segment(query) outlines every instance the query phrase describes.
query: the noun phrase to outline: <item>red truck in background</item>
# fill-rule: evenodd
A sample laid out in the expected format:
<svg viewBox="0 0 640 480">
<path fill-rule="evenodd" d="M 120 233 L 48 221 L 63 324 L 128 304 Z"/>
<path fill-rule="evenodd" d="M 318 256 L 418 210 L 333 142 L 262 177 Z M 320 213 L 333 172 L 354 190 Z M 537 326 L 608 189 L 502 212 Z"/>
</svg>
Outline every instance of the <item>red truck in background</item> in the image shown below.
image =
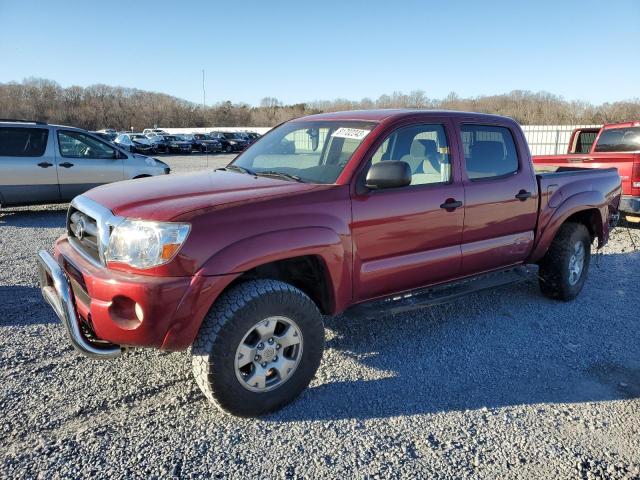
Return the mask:
<svg viewBox="0 0 640 480">
<path fill-rule="evenodd" d="M 563 168 L 560 172 L 536 173 L 523 132 L 515 120 L 493 115 L 446 111 L 374 110 L 313 115 L 284 123 L 260 138 L 225 168 L 186 175 L 157 177 L 98 187 L 73 199 L 68 212 L 66 234 L 57 240 L 53 255 L 41 250 L 38 257 L 42 294 L 63 322 L 73 347 L 91 358 L 113 358 L 132 346 L 175 351 L 191 347 L 193 371 L 197 383 L 211 403 L 238 416 L 254 416 L 273 411 L 294 400 L 306 387 L 319 367 L 324 347 L 323 315 L 347 314 L 373 317 L 439 303 L 473 292 L 526 279 L 526 265 L 537 264 L 541 291 L 547 296 L 566 301 L 576 297 L 586 281 L 593 241 L 604 246 L 616 217 L 622 188 L 616 169 Z"/>
<path fill-rule="evenodd" d="M 536 166 L 542 167 L 546 166 L 563 167 L 569 166 L 585 168 L 605 168 L 616 167 L 621 177 L 622 185 L 622 196 L 619 210 L 631 221 L 640 222 L 640 121 L 608 124 L 599 129 L 587 128 L 577 129 L 572 133 L 566 155 L 555 155 L 533 156 L 533 161 Z"/>
</svg>

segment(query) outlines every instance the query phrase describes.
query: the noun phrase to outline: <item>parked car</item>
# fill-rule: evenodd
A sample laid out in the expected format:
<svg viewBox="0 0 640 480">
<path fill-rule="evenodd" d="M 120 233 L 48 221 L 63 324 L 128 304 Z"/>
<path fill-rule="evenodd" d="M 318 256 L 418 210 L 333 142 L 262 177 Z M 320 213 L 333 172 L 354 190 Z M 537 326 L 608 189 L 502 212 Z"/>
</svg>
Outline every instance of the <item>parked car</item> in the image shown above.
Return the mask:
<svg viewBox="0 0 640 480">
<path fill-rule="evenodd" d="M 153 134 L 164 135 L 168 133 L 162 129 L 156 128 L 152 128 L 154 129 L 144 129 L 142 133 L 145 135 L 149 134 Z"/>
<path fill-rule="evenodd" d="M 89 133 L 91 133 L 99 137 L 108 142 L 113 144 L 114 142 L 113 141 L 116 137 L 111 134 L 100 131 L 93 131 Z"/>
<path fill-rule="evenodd" d="M 211 138 L 214 138 L 221 142 L 224 151 L 228 153 L 234 152 L 238 152 L 244 150 L 248 146 L 248 142 L 242 138 L 238 136 L 233 132 L 216 132 L 214 131 L 209 134 Z"/>
<path fill-rule="evenodd" d="M 176 153 L 187 154 L 191 153 L 192 147 L 191 143 L 179 135 L 161 135 L 166 143 L 170 153 Z"/>
<path fill-rule="evenodd" d="M 156 152 L 163 153 L 170 153 L 170 149 L 169 147 L 170 141 L 164 138 L 165 136 L 155 133 L 148 133 L 144 135 L 148 138 L 148 139 L 151 144 L 154 148 Z"/>
<path fill-rule="evenodd" d="M 250 143 L 252 143 L 259 139 L 262 136 L 255 132 L 245 132 L 246 135 L 249 139 Z"/>
<path fill-rule="evenodd" d="M 189 135 L 185 135 L 185 138 L 191 142 L 192 146 L 192 150 L 197 151 L 204 153 L 211 153 L 220 152 L 223 150 L 221 142 L 219 140 L 210 138 L 208 135 L 202 134 L 193 134 Z"/>
<path fill-rule="evenodd" d="M 42 292 L 62 320 L 76 349 L 93 358 L 114 358 L 128 347 L 146 347 L 172 351 L 190 348 L 195 379 L 207 399 L 224 410 L 240 416 L 256 416 L 279 409 L 297 397 L 309 383 L 321 361 L 324 344 L 323 315 L 347 314 L 373 317 L 447 301 L 460 295 L 527 279 L 525 265 L 539 264 L 540 289 L 549 297 L 567 301 L 576 298 L 586 281 L 593 240 L 601 247 L 608 242 L 610 226 L 615 223 L 621 188 L 616 169 L 567 169 L 560 173 L 535 173 L 523 132 L 514 120 L 494 115 L 431 111 L 377 110 L 321 114 L 294 120 L 278 126 L 223 169 L 96 188 L 76 198 L 69 209 L 67 233 L 56 242 L 54 257 L 46 251 L 39 252 Z M 97 238 L 85 239 L 76 233 L 80 221 L 99 233 Z M 292 142 L 295 150 L 282 153 L 283 142 Z"/>
<path fill-rule="evenodd" d="M 152 154 L 157 153 L 156 149 L 146 136 L 141 133 L 125 133 L 117 136 L 114 142 L 116 145 L 133 152 L 145 154 Z"/>
<path fill-rule="evenodd" d="M 123 150 L 88 131 L 72 127 L 52 125 L 43 122 L 11 121 L 0 121 L 0 207 L 65 202 L 95 186 L 122 180 L 167 174 L 170 170 L 166 164 L 157 160 Z"/>
<path fill-rule="evenodd" d="M 583 168 L 599 168 L 616 167 L 622 179 L 622 196 L 620 210 L 630 221 L 640 221 L 640 121 L 604 125 L 601 129 L 585 128 L 577 129 L 572 133 L 566 154 L 562 155 L 533 156 L 534 164 L 538 166 L 554 166 L 562 168 L 579 166 Z"/>
<path fill-rule="evenodd" d="M 111 142 L 116 138 L 118 134 L 116 130 L 114 129 L 103 129 L 95 132 L 93 132 L 102 138 L 106 139 Z"/>
</svg>

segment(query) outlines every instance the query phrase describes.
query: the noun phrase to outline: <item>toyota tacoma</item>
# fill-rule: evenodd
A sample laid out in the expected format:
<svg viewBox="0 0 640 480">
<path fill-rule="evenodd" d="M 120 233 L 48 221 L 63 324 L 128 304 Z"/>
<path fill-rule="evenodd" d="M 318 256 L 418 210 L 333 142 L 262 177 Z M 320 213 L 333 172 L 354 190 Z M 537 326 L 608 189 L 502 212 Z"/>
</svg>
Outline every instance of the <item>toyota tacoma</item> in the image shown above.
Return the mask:
<svg viewBox="0 0 640 480">
<path fill-rule="evenodd" d="M 108 359 L 135 347 L 176 351 L 191 348 L 193 374 L 204 395 L 219 408 L 238 416 L 256 416 L 277 410 L 295 399 L 308 385 L 320 363 L 324 346 L 323 316 L 343 313 L 367 319 L 442 302 L 470 293 L 527 279 L 528 266 L 537 264 L 541 293 L 566 302 L 576 297 L 586 281 L 592 246 L 603 247 L 617 218 L 622 184 L 616 169 L 549 168 L 536 174 L 522 130 L 513 119 L 492 115 L 443 111 L 373 110 L 314 115 L 287 122 L 270 131 L 224 168 L 180 176 L 165 176 L 95 188 L 75 198 L 68 211 L 66 233 L 56 241 L 54 254 L 39 252 L 39 270 L 43 295 L 59 316 L 75 349 L 90 357 Z"/>
</svg>

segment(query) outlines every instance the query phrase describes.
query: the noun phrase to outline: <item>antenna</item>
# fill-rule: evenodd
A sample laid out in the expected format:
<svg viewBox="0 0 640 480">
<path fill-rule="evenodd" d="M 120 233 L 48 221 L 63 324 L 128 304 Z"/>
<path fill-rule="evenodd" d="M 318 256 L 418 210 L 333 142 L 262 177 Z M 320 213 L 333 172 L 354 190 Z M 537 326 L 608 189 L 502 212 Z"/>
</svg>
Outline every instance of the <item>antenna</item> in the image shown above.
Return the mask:
<svg viewBox="0 0 640 480">
<path fill-rule="evenodd" d="M 206 123 L 206 99 L 205 78 L 205 70 L 203 67 L 202 72 L 202 79 L 203 101 L 203 119 L 205 123 Z M 207 170 L 209 167 L 209 150 L 210 149 L 206 148 L 206 158 Z M 203 127 L 204 128 L 206 128 L 206 124 Z"/>
</svg>

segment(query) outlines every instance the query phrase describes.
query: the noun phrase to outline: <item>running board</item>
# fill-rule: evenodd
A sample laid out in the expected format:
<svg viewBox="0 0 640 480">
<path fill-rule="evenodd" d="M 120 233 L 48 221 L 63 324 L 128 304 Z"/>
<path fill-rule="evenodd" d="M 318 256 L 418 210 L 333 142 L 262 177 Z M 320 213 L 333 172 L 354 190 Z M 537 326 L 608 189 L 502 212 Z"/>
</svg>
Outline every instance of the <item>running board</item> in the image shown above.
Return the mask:
<svg viewBox="0 0 640 480">
<path fill-rule="evenodd" d="M 426 288 L 419 289 L 385 298 L 361 303 L 353 306 L 346 310 L 344 314 L 353 318 L 370 319 L 404 312 L 449 302 L 460 297 L 477 292 L 522 282 L 531 278 L 529 271 L 525 266 L 519 266 L 483 274 L 448 283 Z"/>
</svg>

